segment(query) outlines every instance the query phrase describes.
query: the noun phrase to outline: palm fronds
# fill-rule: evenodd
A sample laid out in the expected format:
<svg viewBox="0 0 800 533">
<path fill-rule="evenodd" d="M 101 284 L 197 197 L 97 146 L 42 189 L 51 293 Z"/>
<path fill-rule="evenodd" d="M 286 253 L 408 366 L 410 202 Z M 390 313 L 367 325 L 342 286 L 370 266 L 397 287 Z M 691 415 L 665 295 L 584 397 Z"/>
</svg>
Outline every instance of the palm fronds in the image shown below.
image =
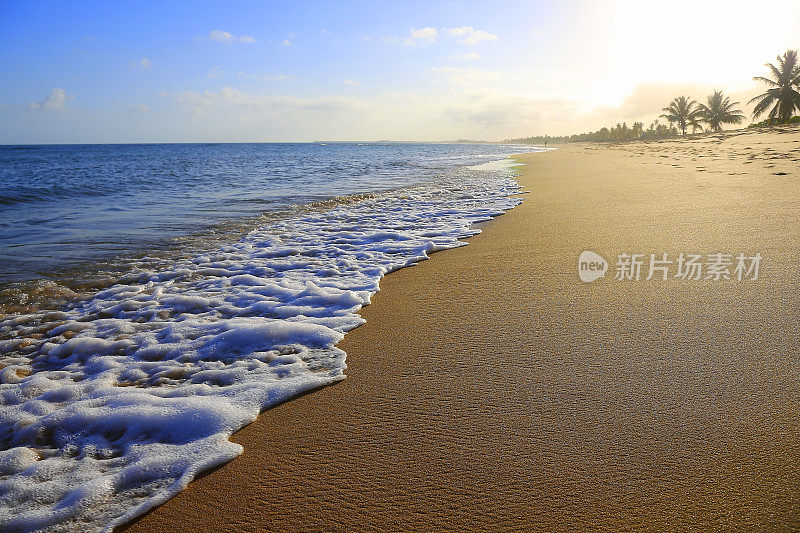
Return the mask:
<svg viewBox="0 0 800 533">
<path fill-rule="evenodd" d="M 707 98 L 707 104 L 699 104 L 697 116 L 701 121 L 706 123 L 712 131 L 717 132 L 721 131 L 723 124 L 739 124 L 744 120 L 745 116 L 742 111 L 736 108 L 739 102 L 731 102 L 728 96 L 724 96 L 723 91 L 714 91 L 714 93 Z"/>
<path fill-rule="evenodd" d="M 756 104 L 753 111 L 753 118 L 756 118 L 769 110 L 768 116 L 769 120 L 784 123 L 788 122 L 796 110 L 800 111 L 800 92 L 794 88 L 800 85 L 800 63 L 797 50 L 789 50 L 782 56 L 777 56 L 778 65 L 767 63 L 766 65 L 773 74 L 774 79 L 758 76 L 752 79 L 766 84 L 771 87 L 767 91 L 753 98 L 748 102 Z"/>
<path fill-rule="evenodd" d="M 683 135 L 686 135 L 687 126 L 692 126 L 694 131 L 697 126 L 698 110 L 696 106 L 697 102 L 685 96 L 681 96 L 674 99 L 667 108 L 663 108 L 664 113 L 659 116 L 668 120 L 670 124 L 677 123 L 681 130 Z"/>
</svg>

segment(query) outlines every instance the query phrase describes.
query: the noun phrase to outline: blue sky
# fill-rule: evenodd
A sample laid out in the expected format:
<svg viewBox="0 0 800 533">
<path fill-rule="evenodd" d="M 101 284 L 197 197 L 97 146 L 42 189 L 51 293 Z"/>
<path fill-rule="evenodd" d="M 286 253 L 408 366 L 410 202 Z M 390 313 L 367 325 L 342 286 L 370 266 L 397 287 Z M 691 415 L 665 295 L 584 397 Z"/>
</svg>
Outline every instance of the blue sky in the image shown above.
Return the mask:
<svg viewBox="0 0 800 533">
<path fill-rule="evenodd" d="M 715 87 L 747 99 L 758 91 L 750 77 L 763 73 L 761 65 L 789 47 L 800 47 L 800 8 L 795 0 L 766 1 L 784 14 L 768 28 L 746 27 L 748 3 L 679 1 L 661 9 L 656 3 L 624 1 L 565 1 L 554 2 L 83 2 L 0 2 L 0 143 L 101 142 L 373 140 L 444 140 L 462 138 L 499 139 L 512 136 L 583 131 L 622 120 L 651 119 L 680 90 L 698 99 Z M 695 14 L 718 17 L 721 5 L 743 28 L 741 35 L 698 34 L 697 26 L 676 29 L 669 21 L 681 2 Z"/>
</svg>

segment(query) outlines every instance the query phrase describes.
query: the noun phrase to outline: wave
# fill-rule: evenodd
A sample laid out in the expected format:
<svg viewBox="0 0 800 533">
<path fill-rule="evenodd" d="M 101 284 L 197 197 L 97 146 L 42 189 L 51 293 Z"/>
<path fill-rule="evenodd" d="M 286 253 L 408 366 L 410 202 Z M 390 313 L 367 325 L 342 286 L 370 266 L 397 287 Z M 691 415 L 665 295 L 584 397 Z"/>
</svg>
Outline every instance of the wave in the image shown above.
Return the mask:
<svg viewBox="0 0 800 533">
<path fill-rule="evenodd" d="M 87 527 L 110 530 L 170 498 L 185 487 L 199 472 L 235 458 L 243 449 L 229 440 L 230 434 L 255 419 L 261 410 L 313 389 L 344 379 L 345 353 L 335 346 L 345 333 L 364 322 L 356 312 L 370 301 L 383 275 L 425 259 L 433 251 L 465 245 L 461 239 L 480 232 L 472 224 L 494 218 L 521 202 L 511 196 L 520 190 L 508 171 L 461 170 L 428 184 L 390 192 L 332 200 L 323 207 L 272 221 L 236 243 L 156 271 L 142 271 L 62 310 L 15 315 L 0 322 L 0 530 Z"/>
<path fill-rule="evenodd" d="M 113 192 L 113 189 L 106 187 L 72 187 L 61 184 L 52 184 L 36 187 L 7 187 L 4 192 L 0 196 L 0 206 L 9 206 L 17 204 L 26 204 L 69 199 L 79 197 L 105 196 Z"/>
</svg>

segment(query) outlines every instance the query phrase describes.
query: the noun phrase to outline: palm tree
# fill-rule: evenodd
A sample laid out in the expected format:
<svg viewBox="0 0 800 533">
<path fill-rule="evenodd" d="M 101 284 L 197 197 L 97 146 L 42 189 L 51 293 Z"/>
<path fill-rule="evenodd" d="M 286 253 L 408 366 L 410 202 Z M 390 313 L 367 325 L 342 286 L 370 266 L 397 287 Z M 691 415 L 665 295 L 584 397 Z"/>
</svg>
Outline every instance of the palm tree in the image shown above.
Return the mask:
<svg viewBox="0 0 800 533">
<path fill-rule="evenodd" d="M 707 98 L 707 104 L 698 104 L 698 118 L 709 125 L 710 129 L 715 132 L 722 131 L 722 124 L 737 124 L 741 123 L 745 116 L 741 110 L 735 108 L 740 102 L 730 102 L 729 97 L 723 95 L 723 91 L 714 91 L 714 93 Z"/>
<path fill-rule="evenodd" d="M 690 125 L 695 126 L 696 130 L 698 108 L 696 108 L 697 102 L 685 96 L 681 96 L 676 98 L 670 103 L 668 107 L 662 109 L 666 113 L 659 116 L 668 120 L 671 124 L 676 122 L 681 129 L 683 135 L 686 135 L 686 128 Z"/>
<path fill-rule="evenodd" d="M 753 111 L 753 119 L 767 111 L 768 108 L 774 104 L 768 115 L 770 121 L 777 120 L 782 123 L 788 122 L 796 109 L 800 112 L 800 92 L 793 87 L 795 85 L 800 86 L 800 64 L 797 50 L 789 50 L 782 56 L 777 56 L 778 66 L 768 63 L 764 65 L 769 67 L 776 79 L 771 79 L 759 76 L 752 79 L 766 83 L 770 88 L 766 92 L 751 99 L 749 103 L 757 102 Z"/>
</svg>

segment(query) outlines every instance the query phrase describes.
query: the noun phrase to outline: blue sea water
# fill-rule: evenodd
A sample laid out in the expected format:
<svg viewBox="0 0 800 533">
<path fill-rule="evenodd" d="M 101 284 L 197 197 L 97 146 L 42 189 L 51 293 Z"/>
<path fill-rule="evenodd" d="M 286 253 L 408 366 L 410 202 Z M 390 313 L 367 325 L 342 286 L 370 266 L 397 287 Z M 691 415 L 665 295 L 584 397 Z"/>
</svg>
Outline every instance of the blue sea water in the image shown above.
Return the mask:
<svg viewBox="0 0 800 533">
<path fill-rule="evenodd" d="M 221 224 L 252 222 L 253 217 L 335 197 L 393 189 L 425 182 L 455 167 L 479 163 L 531 149 L 527 147 L 480 144 L 315 143 L 311 144 L 175 144 L 0 146 L 0 284 L 53 276 L 55 272 L 79 265 L 97 269 L 97 261 L 124 260 L 127 255 L 145 253 L 174 244 L 174 239 L 217 230 Z"/>
<path fill-rule="evenodd" d="M 336 346 L 346 333 L 364 322 L 357 310 L 370 302 L 385 274 L 427 259 L 431 252 L 465 245 L 464 239 L 481 231 L 476 226 L 521 203 L 513 169 L 503 164 L 483 164 L 526 149 L 514 146 L 405 144 L 247 145 L 57 146 L 0 148 L 0 240 L 6 285 L 24 287 L 15 294 L 35 301 L 15 307 L 0 300 L 0 531 L 110 531 L 178 493 L 200 472 L 235 458 L 243 449 L 228 438 L 271 406 L 345 378 L 346 354 Z M 70 278 L 95 276 L 115 261 L 131 268 L 76 292 L 68 287 Z M 41 297 L 40 293 L 65 294 L 64 299 Z M 156 259 L 132 259 L 157 252 Z"/>
</svg>

